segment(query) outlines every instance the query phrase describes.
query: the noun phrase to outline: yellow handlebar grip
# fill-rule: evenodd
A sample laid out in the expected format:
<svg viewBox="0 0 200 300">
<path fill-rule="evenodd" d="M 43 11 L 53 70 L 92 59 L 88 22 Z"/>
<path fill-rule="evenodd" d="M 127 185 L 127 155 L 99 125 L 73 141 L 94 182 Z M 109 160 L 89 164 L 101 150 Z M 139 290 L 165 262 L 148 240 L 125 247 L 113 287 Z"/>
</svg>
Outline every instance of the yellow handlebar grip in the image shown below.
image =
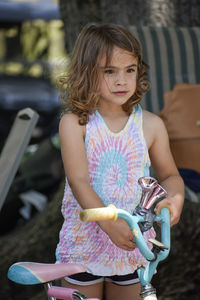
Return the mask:
<svg viewBox="0 0 200 300">
<path fill-rule="evenodd" d="M 85 209 L 80 212 L 80 219 L 85 222 L 90 221 L 110 220 L 111 220 L 115 221 L 117 218 L 117 210 L 115 206 L 111 204 L 107 207 L 96 208 L 90 209 Z"/>
</svg>

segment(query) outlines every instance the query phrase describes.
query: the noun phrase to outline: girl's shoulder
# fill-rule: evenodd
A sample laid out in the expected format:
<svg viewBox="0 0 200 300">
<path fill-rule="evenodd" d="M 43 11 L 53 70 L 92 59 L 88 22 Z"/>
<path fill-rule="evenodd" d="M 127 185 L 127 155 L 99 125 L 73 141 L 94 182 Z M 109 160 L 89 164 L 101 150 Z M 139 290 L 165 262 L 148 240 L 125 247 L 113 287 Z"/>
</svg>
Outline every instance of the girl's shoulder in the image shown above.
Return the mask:
<svg viewBox="0 0 200 300">
<path fill-rule="evenodd" d="M 162 119 L 157 115 L 144 109 L 142 109 L 143 119 L 143 123 L 147 125 L 147 126 L 156 127 L 163 126 L 164 123 Z"/>
<path fill-rule="evenodd" d="M 149 146 L 150 147 L 153 142 L 158 139 L 168 138 L 167 137 L 167 131 L 164 123 L 162 119 L 157 115 L 148 111 L 144 110 L 143 111 L 143 128 L 144 134 Z"/>
<path fill-rule="evenodd" d="M 85 130 L 85 126 L 79 124 L 79 117 L 73 113 L 72 112 L 68 112 L 64 114 L 63 114 L 60 120 L 59 125 L 59 131 L 62 135 L 62 131 L 65 134 L 69 133 L 67 132 L 74 133 L 78 132 L 83 134 L 84 136 Z"/>
<path fill-rule="evenodd" d="M 75 114 L 69 111 L 64 113 L 63 113 L 61 117 L 61 120 L 68 120 L 73 121 L 78 120 L 78 116 Z"/>
</svg>

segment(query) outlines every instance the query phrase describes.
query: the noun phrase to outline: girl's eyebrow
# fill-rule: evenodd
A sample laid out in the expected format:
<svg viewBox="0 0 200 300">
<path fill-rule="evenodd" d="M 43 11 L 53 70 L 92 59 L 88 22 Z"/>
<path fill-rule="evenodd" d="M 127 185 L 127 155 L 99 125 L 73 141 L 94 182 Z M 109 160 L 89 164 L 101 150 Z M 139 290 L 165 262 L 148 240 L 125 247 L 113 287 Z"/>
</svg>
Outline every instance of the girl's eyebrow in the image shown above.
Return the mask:
<svg viewBox="0 0 200 300">
<path fill-rule="evenodd" d="M 108 69 L 106 68 L 118 69 L 118 67 L 110 65 L 106 65 L 108 66 L 100 66 L 101 69 Z M 125 69 L 133 67 L 137 67 L 137 64 L 133 64 L 126 66 Z"/>
</svg>

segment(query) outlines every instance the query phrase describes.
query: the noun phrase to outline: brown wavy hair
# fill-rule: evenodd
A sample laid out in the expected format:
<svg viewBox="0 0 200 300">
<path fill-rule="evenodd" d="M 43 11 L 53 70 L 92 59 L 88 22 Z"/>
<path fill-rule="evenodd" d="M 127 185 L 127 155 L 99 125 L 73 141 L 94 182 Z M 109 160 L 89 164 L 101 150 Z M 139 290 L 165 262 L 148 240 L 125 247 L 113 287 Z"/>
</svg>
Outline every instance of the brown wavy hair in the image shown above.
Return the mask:
<svg viewBox="0 0 200 300">
<path fill-rule="evenodd" d="M 129 52 L 138 59 L 136 92 L 135 92 L 122 107 L 124 111 L 130 114 L 134 106 L 139 103 L 144 94 L 149 90 L 149 83 L 146 79 L 148 66 L 142 59 L 142 54 L 141 47 L 138 41 L 131 33 L 121 26 L 112 24 L 89 24 L 83 28 L 78 37 L 74 48 L 66 76 L 61 76 L 58 81 L 61 98 L 63 106 L 63 114 L 67 111 L 71 111 L 79 117 L 79 123 L 83 125 L 87 124 L 89 117 L 93 110 L 97 109 L 100 96 L 98 92 L 99 81 L 98 72 L 98 62 L 102 55 L 106 54 L 106 66 L 109 62 L 112 55 L 113 47 L 116 46 Z"/>
</svg>

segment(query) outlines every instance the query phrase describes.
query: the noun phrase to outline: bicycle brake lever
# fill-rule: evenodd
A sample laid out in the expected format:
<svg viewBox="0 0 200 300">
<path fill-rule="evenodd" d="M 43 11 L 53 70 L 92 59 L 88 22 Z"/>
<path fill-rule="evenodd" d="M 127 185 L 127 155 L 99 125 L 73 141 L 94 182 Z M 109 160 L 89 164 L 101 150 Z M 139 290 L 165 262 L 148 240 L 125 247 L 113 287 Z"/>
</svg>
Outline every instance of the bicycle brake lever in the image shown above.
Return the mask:
<svg viewBox="0 0 200 300">
<path fill-rule="evenodd" d="M 146 231 L 147 231 L 152 228 L 156 215 L 151 210 L 144 208 L 139 205 L 134 209 L 133 215 L 137 215 L 142 216 L 144 220 L 143 222 L 139 222 L 138 224 L 142 233 Z"/>
</svg>

